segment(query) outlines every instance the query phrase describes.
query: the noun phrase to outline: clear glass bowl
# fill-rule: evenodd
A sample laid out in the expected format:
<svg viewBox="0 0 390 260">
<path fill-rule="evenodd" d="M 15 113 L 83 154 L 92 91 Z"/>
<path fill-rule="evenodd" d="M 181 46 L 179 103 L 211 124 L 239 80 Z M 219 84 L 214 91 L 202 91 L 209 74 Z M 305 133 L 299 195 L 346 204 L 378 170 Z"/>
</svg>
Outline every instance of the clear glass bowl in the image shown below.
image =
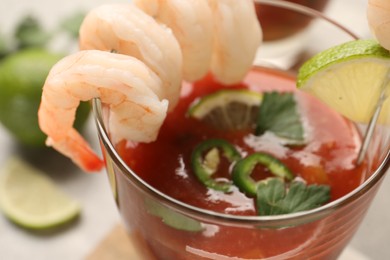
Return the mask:
<svg viewBox="0 0 390 260">
<path fill-rule="evenodd" d="M 321 207 L 309 211 L 277 216 L 237 216 L 213 212 L 189 205 L 165 195 L 147 183 L 128 167 L 115 149 L 107 124 L 110 113 L 109 108 L 97 100 L 93 100 L 93 108 L 107 171 L 113 194 L 124 224 L 143 259 L 283 259 L 336 259 L 353 236 L 371 203 L 390 164 L 390 130 L 388 126 L 377 127 L 368 151 L 367 159 L 370 170 L 364 182 L 357 188 L 343 197 Z M 305 28 L 311 36 L 325 37 L 331 35 L 340 35 L 339 42 L 356 39 L 354 34 L 315 10 L 292 3 L 275 0 L 256 1 L 264 5 L 271 5 L 284 10 L 288 9 L 308 17 L 310 21 Z M 172 227 L 167 219 L 156 216 L 161 214 L 175 216 L 175 219 L 202 227 L 202 232 L 178 230 Z M 320 46 L 309 44 L 296 50 L 301 58 L 319 51 Z M 233 250 L 225 250 L 227 243 L 233 249 L 239 247 L 246 251 L 245 255 L 234 255 Z M 226 246 L 219 248 L 211 247 L 213 240 L 217 240 Z M 268 61 L 263 63 L 260 54 L 257 60 L 257 64 L 276 66 Z M 331 40 L 329 46 L 321 45 L 322 49 L 338 43 Z M 289 74 L 294 73 L 294 67 L 288 67 Z M 328 29 L 315 29 L 324 25 Z M 363 131 L 366 126 L 356 126 Z M 312 43 L 306 40 L 302 43 Z"/>
</svg>

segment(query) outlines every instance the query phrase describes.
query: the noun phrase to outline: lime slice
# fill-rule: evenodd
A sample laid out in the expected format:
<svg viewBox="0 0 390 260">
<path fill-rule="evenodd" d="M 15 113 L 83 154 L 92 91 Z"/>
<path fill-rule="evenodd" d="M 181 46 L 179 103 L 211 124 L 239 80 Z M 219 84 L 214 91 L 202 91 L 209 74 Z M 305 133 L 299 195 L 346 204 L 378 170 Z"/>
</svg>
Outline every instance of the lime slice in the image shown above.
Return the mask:
<svg viewBox="0 0 390 260">
<path fill-rule="evenodd" d="M 5 215 L 12 221 L 23 227 L 33 229 L 44 229 L 58 226 L 71 220 L 77 216 L 80 212 L 80 208 L 79 204 L 59 190 L 57 186 L 42 172 L 34 168 L 20 159 L 14 158 L 8 160 L 3 168 L 0 172 L 0 207 Z"/>
<path fill-rule="evenodd" d="M 318 54 L 303 64 L 299 71 L 297 81 L 297 86 L 303 90 L 313 94 L 335 110 L 351 120 L 356 122 L 367 123 L 371 117 L 383 89 L 389 93 L 389 86 L 383 86 L 383 82 L 390 67 L 390 53 L 373 40 L 356 40 L 339 45 L 326 50 Z M 388 97 L 383 103 L 382 112 L 378 122 L 388 122 L 390 113 L 390 101 Z"/>
<path fill-rule="evenodd" d="M 188 112 L 190 116 L 203 121 L 215 127 L 225 130 L 229 129 L 230 130 L 244 129 L 253 126 L 263 96 L 260 93 L 244 89 L 227 89 L 218 91 L 203 97 L 196 101 L 190 108 Z"/>
</svg>

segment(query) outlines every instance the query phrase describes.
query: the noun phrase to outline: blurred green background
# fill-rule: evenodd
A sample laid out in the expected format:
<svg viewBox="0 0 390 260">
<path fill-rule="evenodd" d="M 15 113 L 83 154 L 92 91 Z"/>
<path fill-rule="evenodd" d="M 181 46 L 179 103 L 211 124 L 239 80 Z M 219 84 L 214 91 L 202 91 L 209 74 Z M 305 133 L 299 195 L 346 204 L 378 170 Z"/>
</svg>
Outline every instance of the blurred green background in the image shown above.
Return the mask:
<svg viewBox="0 0 390 260">
<path fill-rule="evenodd" d="M 46 137 L 39 128 L 37 114 L 41 97 L 42 89 L 46 78 L 51 67 L 64 56 L 73 50 L 77 45 L 78 30 L 85 14 L 83 11 L 78 11 L 73 14 L 66 16 L 61 19 L 49 29 L 45 28 L 37 15 L 31 14 L 26 14 L 17 21 L 8 33 L 2 32 L 0 27 L 0 122 L 8 131 L 15 141 L 24 146 L 40 148 L 44 146 Z M 82 103 L 79 108 L 77 113 L 75 127 L 81 130 L 89 115 L 90 107 L 88 103 Z M 57 49 L 53 48 L 57 45 Z"/>
</svg>

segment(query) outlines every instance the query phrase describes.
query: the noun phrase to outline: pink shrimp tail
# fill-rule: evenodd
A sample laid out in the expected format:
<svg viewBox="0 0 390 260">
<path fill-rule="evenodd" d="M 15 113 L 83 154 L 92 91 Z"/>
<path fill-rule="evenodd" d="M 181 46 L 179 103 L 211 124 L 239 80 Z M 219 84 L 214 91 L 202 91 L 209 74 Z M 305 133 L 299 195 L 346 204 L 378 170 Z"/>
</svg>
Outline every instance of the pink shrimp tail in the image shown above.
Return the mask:
<svg viewBox="0 0 390 260">
<path fill-rule="evenodd" d="M 77 165 L 82 169 L 87 172 L 93 172 L 100 171 L 104 166 L 104 161 L 98 157 L 88 144 L 83 138 L 76 130 L 72 128 L 67 134 L 65 138 L 61 138 L 60 140 L 53 140 L 51 137 L 47 138 L 46 144 L 52 147 L 61 153 L 67 156 Z"/>
</svg>

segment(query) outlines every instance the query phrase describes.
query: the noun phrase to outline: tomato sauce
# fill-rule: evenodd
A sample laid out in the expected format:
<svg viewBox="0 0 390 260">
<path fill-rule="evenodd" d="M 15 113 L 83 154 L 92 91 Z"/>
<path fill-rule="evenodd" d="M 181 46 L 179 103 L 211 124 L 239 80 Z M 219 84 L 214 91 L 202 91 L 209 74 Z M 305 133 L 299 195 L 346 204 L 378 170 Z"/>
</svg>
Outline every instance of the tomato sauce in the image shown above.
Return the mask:
<svg viewBox="0 0 390 260">
<path fill-rule="evenodd" d="M 157 140 L 151 143 L 137 143 L 123 142 L 118 145 L 118 151 L 127 164 L 142 178 L 151 185 L 162 192 L 174 198 L 194 206 L 223 213 L 239 215 L 256 215 L 255 201 L 236 189 L 229 193 L 225 193 L 208 189 L 198 180 L 192 171 L 190 158 L 194 147 L 204 140 L 212 138 L 222 138 L 239 147 L 241 151 L 248 153 L 259 151 L 270 153 L 284 163 L 297 176 L 303 179 L 308 183 L 325 184 L 331 186 L 331 200 L 335 200 L 351 191 L 362 183 L 366 170 L 364 164 L 356 168 L 355 163 L 361 138 L 354 125 L 327 107 L 315 98 L 295 89 L 295 77 L 287 74 L 266 69 L 257 69 L 250 72 L 243 82 L 229 88 L 245 88 L 256 91 L 263 92 L 269 91 L 294 92 L 303 122 L 308 142 L 301 146 L 287 146 L 273 142 L 272 138 L 255 136 L 251 130 L 233 131 L 222 131 L 203 122 L 188 116 L 187 111 L 191 104 L 201 97 L 226 87 L 219 84 L 209 76 L 198 82 L 184 85 L 180 101 L 174 111 L 169 113 L 159 133 Z M 269 174 L 266 169 L 256 166 L 256 178 L 266 178 Z M 225 178 L 230 178 L 227 164 L 222 166 L 225 170 L 223 174 Z"/>
</svg>

